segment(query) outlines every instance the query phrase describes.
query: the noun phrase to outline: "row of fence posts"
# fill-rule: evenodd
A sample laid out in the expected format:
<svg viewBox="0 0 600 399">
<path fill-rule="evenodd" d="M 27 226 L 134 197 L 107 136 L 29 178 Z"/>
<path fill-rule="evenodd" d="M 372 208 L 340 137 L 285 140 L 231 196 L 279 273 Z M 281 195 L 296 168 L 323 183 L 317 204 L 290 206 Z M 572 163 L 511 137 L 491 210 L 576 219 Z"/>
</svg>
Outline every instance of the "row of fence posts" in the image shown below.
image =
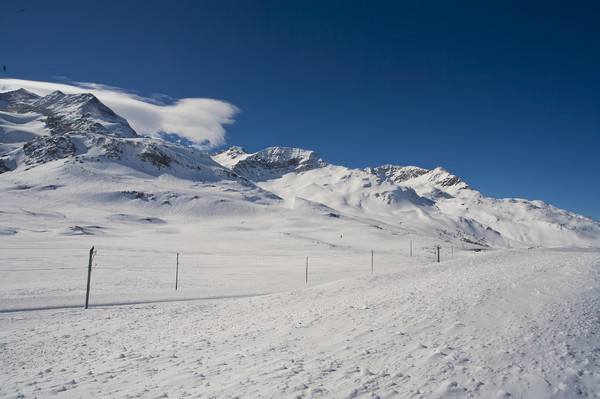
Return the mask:
<svg viewBox="0 0 600 399">
<path fill-rule="evenodd" d="M 93 266 L 93 259 L 97 251 L 95 251 L 93 245 L 89 252 L 88 272 L 87 279 L 87 283 L 85 305 L 85 309 L 88 309 L 89 305 L 89 298 L 91 283 L 91 274 Z M 176 252 L 176 267 L 175 286 L 175 290 L 178 291 L 179 252 Z M 305 282 L 308 283 L 309 275 L 309 257 L 306 257 Z M 434 249 L 437 256 L 437 262 L 440 263 L 440 249 L 443 247 L 436 245 Z M 374 272 L 374 250 L 371 251 L 371 274 L 375 273 Z M 412 240 L 410 240 L 410 257 L 413 257 L 413 251 Z M 451 247 L 452 255 L 453 259 L 453 247 Z"/>
</svg>

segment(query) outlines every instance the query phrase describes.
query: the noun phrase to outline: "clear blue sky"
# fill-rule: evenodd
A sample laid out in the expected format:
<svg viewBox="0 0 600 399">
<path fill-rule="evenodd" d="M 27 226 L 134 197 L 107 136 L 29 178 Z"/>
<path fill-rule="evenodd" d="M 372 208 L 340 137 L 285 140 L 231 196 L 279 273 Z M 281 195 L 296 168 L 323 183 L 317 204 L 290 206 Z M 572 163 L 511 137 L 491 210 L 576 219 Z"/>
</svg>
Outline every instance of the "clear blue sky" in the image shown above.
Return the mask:
<svg viewBox="0 0 600 399">
<path fill-rule="evenodd" d="M 173 98 L 206 97 L 227 100 L 241 109 L 234 125 L 228 127 L 227 144 L 242 146 L 252 152 L 271 146 L 289 146 L 312 149 L 330 163 L 359 168 L 384 164 L 413 165 L 429 168 L 442 166 L 488 196 L 539 199 L 579 213 L 600 219 L 600 1 L 374 1 L 92 1 L 0 1 L 0 64 L 8 67 L 1 77 L 60 82 L 94 82 L 147 93 L 161 93 Z"/>
</svg>

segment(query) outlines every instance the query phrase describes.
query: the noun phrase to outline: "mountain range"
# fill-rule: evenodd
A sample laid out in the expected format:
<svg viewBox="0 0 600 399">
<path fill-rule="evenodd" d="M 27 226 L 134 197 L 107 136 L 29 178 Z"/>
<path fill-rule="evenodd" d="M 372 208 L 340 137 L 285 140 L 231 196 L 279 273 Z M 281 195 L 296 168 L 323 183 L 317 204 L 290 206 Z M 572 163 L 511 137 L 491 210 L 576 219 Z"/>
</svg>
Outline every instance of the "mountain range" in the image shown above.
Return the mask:
<svg viewBox="0 0 600 399">
<path fill-rule="evenodd" d="M 256 221 L 254 234 L 264 238 L 265 231 L 296 235 L 295 239 L 341 246 L 338 235 L 343 238 L 345 230 L 357 231 L 355 244 L 360 242 L 360 234 L 375 234 L 387 237 L 419 239 L 478 248 L 539 247 L 600 247 L 600 224 L 591 219 L 553 206 L 542 201 L 490 198 L 474 189 L 458 177 L 439 167 L 432 170 L 411 166 L 388 165 L 358 169 L 329 164 L 313 151 L 293 148 L 273 147 L 252 154 L 237 146 L 211 154 L 172 142 L 138 135 L 125 120 L 91 94 L 64 94 L 58 91 L 43 96 L 22 89 L 0 94 L 0 192 L 3 198 L 0 211 L 0 234 L 13 236 L 84 235 L 89 236 L 126 235 L 149 229 L 161 234 L 177 234 L 180 224 L 203 225 L 210 221 L 215 229 L 230 229 L 231 219 Z"/>
</svg>

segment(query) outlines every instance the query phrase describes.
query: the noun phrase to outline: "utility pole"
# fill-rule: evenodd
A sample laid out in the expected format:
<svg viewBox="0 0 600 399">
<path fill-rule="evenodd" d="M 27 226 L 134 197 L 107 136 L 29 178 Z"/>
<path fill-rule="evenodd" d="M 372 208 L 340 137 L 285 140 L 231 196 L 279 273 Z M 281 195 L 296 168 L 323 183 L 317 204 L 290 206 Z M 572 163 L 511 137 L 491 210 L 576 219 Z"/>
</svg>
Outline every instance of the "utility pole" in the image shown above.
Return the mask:
<svg viewBox="0 0 600 399">
<path fill-rule="evenodd" d="M 437 262 L 440 263 L 440 252 L 441 246 L 437 245 L 436 244 L 437 258 Z"/>
<path fill-rule="evenodd" d="M 91 281 L 91 276 L 92 266 L 94 254 L 94 247 L 92 246 L 89 253 L 88 273 L 87 282 L 86 296 L 85 305 L 85 309 L 88 309 L 89 301 L 89 297 Z"/>
</svg>

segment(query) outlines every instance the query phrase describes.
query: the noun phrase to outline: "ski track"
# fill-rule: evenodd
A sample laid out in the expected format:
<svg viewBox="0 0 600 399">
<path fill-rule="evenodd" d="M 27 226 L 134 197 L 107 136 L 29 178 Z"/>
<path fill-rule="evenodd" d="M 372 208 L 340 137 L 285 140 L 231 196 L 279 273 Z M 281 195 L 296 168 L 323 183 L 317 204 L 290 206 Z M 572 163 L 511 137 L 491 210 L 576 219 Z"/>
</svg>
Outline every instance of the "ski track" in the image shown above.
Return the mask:
<svg viewBox="0 0 600 399">
<path fill-rule="evenodd" d="M 98 307 L 91 309 L 58 309 L 0 314 L 0 397 L 198 397 L 209 398 L 252 397 L 349 398 L 358 397 L 459 398 L 466 397 L 499 398 L 600 397 L 600 252 L 522 250 L 491 252 L 475 257 L 416 267 L 398 273 L 338 281 L 303 290 L 263 296 L 171 303 L 159 303 Z"/>
</svg>

